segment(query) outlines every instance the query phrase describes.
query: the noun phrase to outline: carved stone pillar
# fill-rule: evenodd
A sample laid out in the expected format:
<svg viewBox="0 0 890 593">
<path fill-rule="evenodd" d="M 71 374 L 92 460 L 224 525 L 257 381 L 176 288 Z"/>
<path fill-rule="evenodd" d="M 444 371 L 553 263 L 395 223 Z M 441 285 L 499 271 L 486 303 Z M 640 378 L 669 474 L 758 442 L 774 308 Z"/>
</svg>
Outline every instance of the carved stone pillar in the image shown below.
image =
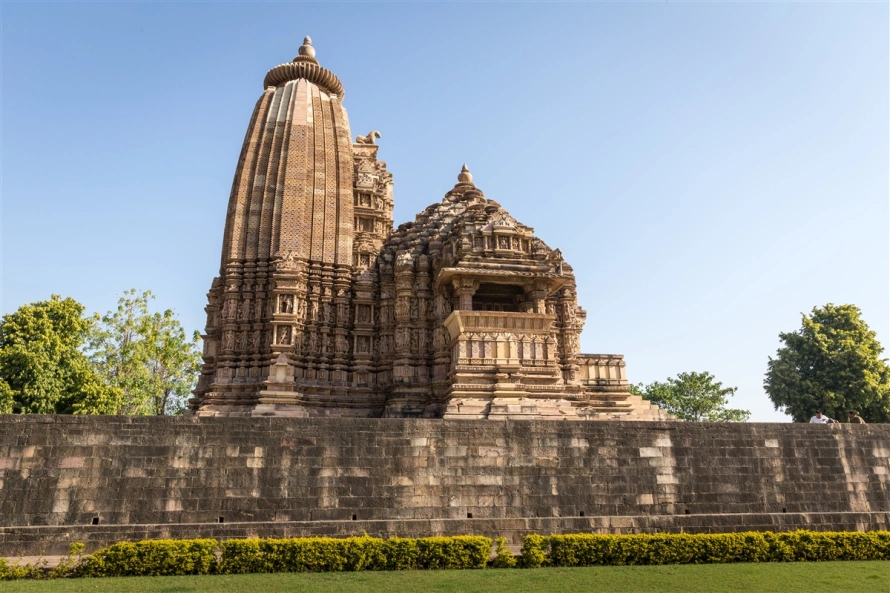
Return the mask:
<svg viewBox="0 0 890 593">
<path fill-rule="evenodd" d="M 536 280 L 526 291 L 526 298 L 531 305 L 530 312 L 537 313 L 546 313 L 546 300 L 548 292 L 549 282 L 545 280 Z"/>
<path fill-rule="evenodd" d="M 454 291 L 459 300 L 457 309 L 463 311 L 469 311 L 473 310 L 472 303 L 472 299 L 479 286 L 479 282 L 471 278 L 461 276 L 453 278 L 453 285 Z"/>
</svg>

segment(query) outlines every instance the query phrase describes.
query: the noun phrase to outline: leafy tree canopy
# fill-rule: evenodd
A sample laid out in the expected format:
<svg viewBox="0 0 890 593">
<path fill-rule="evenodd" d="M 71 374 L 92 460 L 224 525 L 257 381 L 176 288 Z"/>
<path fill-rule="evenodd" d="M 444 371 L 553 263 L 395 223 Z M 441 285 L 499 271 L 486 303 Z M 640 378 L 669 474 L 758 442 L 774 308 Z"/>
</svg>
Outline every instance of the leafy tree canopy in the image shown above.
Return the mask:
<svg viewBox="0 0 890 593">
<path fill-rule="evenodd" d="M 666 382 L 654 382 L 646 386 L 642 384 L 632 387 L 633 392 L 656 404 L 664 410 L 681 420 L 692 421 L 717 422 L 730 421 L 743 422 L 749 420 L 750 412 L 745 410 L 728 408 L 728 398 L 734 395 L 737 387 L 723 387 L 722 382 L 716 382 L 714 376 L 707 372 L 691 372 L 689 373 L 679 373 L 676 378 L 668 378 Z"/>
<path fill-rule="evenodd" d="M 197 345 L 201 338 L 197 331 L 188 337 L 172 310 L 151 313 L 148 302 L 154 297 L 150 291 L 140 293 L 131 288 L 119 300 L 117 309 L 109 312 L 103 317 L 90 342 L 93 364 L 110 384 L 122 390 L 123 396 L 118 413 L 137 415 L 179 414 L 185 410 L 187 399 L 196 381 L 201 362 L 201 353 Z"/>
<path fill-rule="evenodd" d="M 120 391 L 109 386 L 92 368 L 82 349 L 94 324 L 94 319 L 83 317 L 84 307 L 73 299 L 53 295 L 50 300 L 25 305 L 0 319 L 0 413 L 62 413 L 97 414 L 113 412 L 121 395 Z"/>
<path fill-rule="evenodd" d="M 886 359 L 879 358 L 883 348 L 862 318 L 860 309 L 853 305 L 835 305 L 830 303 L 822 307 L 815 307 L 810 315 L 802 314 L 802 327 L 796 331 L 778 335 L 783 345 L 769 361 L 764 386 L 776 409 L 786 412 L 797 422 L 806 422 L 818 409 L 834 419 L 845 418 L 847 410 L 855 410 L 868 422 L 890 422 L 890 371 Z"/>
</svg>

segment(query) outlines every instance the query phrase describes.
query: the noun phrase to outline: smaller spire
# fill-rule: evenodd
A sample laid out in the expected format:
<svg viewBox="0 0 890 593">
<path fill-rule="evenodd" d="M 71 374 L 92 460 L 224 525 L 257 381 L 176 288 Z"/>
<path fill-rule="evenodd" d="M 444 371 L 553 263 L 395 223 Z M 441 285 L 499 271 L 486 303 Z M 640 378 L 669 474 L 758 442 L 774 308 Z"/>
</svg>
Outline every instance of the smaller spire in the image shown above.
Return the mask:
<svg viewBox="0 0 890 593">
<path fill-rule="evenodd" d="M 312 44 L 311 38 L 308 36 L 306 36 L 303 41 L 303 45 L 299 48 L 298 53 L 299 56 L 305 56 L 309 58 L 315 58 L 316 52 Z"/>
<path fill-rule="evenodd" d="M 458 176 L 458 182 L 464 184 L 472 184 L 473 177 L 468 168 L 464 162 L 461 172 Z"/>
</svg>

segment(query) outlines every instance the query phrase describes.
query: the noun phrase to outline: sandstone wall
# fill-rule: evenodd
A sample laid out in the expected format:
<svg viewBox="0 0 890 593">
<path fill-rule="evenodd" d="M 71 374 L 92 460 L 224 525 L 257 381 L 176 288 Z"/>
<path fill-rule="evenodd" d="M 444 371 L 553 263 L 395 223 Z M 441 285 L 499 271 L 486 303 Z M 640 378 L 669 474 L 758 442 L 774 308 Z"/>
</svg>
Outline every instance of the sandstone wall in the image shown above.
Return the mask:
<svg viewBox="0 0 890 593">
<path fill-rule="evenodd" d="M 368 534 L 411 536 L 468 533 L 509 537 L 515 544 L 527 532 L 722 531 L 795 528 L 861 530 L 890 529 L 890 425 L 706 424 L 671 422 L 581 422 L 285 418 L 171 418 L 0 416 L 0 556 L 65 552 L 69 541 L 87 541 L 89 550 L 122 539 L 150 537 L 229 537 Z"/>
</svg>

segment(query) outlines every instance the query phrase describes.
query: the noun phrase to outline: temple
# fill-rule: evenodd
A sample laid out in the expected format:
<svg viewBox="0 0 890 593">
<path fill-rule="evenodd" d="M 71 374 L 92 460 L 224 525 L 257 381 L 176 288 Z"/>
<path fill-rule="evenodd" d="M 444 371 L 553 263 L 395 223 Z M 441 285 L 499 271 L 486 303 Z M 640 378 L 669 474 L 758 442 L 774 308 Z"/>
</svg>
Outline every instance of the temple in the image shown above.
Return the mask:
<svg viewBox="0 0 890 593">
<path fill-rule="evenodd" d="M 377 131 L 352 139 L 343 100 L 344 88 L 337 76 L 319 65 L 308 36 L 294 61 L 271 68 L 264 79 L 265 90 L 254 109 L 237 166 L 227 212 L 219 276 L 213 280 L 208 296 L 204 366 L 189 409 L 198 416 L 296 416 L 615 420 L 667 420 L 671 416 L 630 392 L 622 355 L 580 354 L 579 338 L 587 313 L 578 306 L 574 273 L 558 249 L 552 249 L 477 187 L 465 164 L 454 187 L 410 222 L 393 229 L 393 176 L 378 158 Z"/>
</svg>

